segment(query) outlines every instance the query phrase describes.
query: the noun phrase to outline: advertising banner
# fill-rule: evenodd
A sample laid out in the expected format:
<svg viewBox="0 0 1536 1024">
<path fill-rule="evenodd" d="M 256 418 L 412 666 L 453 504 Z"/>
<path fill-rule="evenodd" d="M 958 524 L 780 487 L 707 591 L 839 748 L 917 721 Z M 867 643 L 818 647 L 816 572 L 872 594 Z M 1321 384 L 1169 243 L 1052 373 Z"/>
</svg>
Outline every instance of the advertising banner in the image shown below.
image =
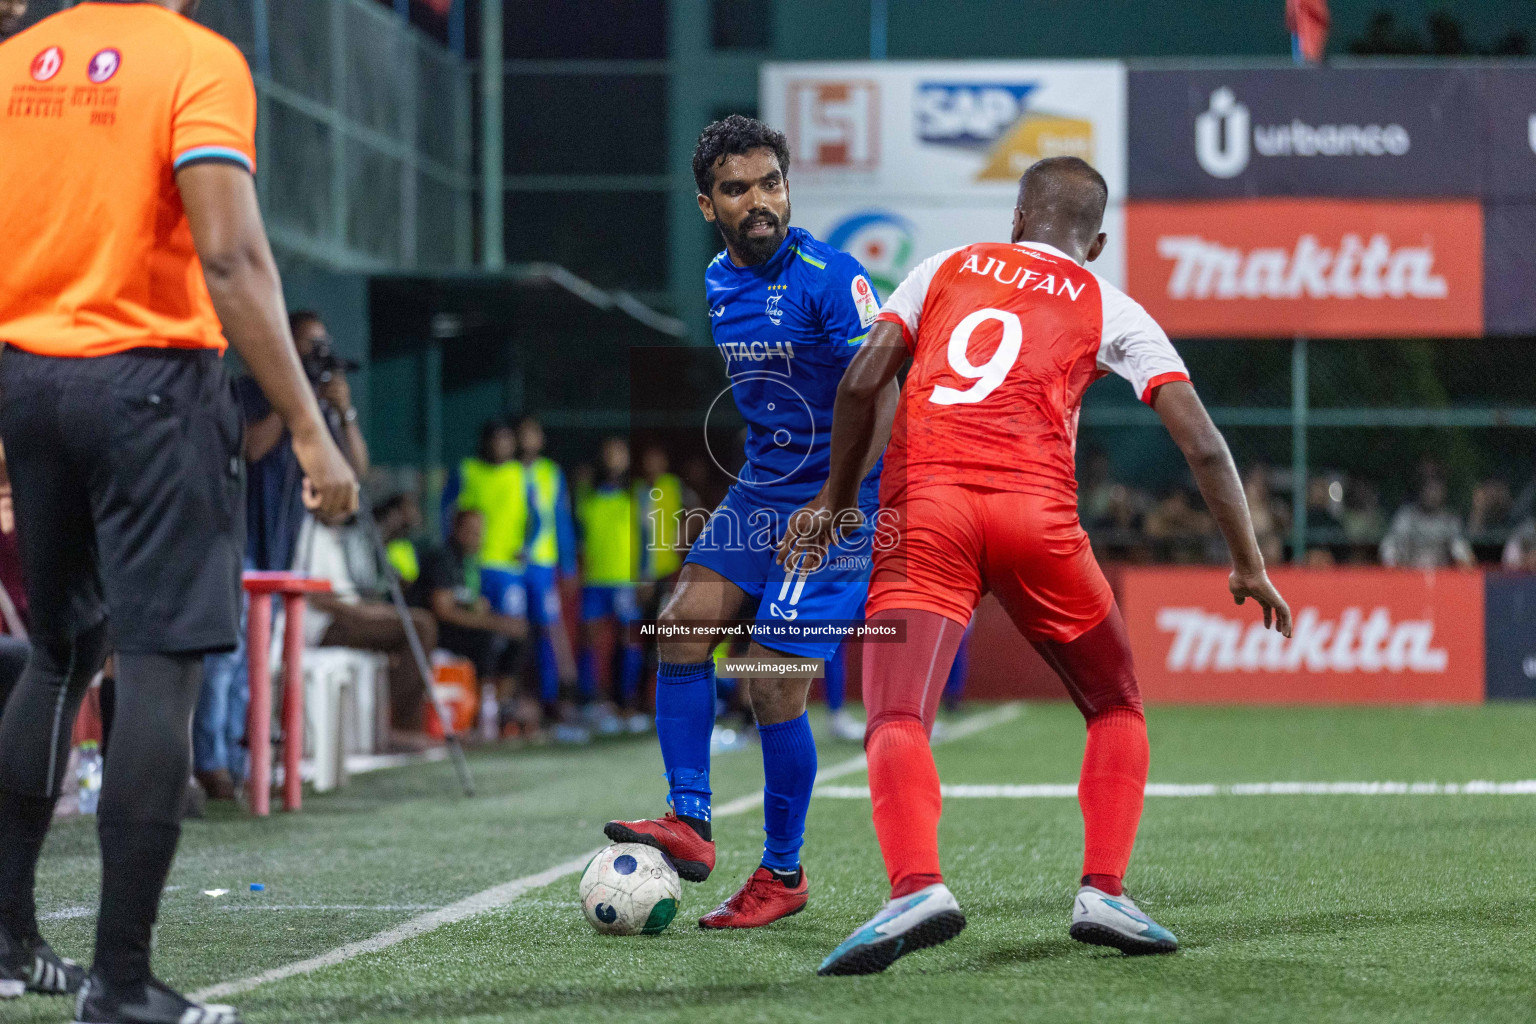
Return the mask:
<svg viewBox="0 0 1536 1024">
<path fill-rule="evenodd" d="M 1259 610 L 1251 604 L 1235 606 L 1227 591 L 1227 570 L 1218 568 L 1126 568 L 1121 579 L 1121 603 L 1144 696 L 1149 702 L 1282 703 L 1345 703 L 1482 702 L 1484 693 L 1483 575 L 1451 571 L 1432 573 L 1388 569 L 1273 570 L 1272 577 L 1294 613 L 1294 636 L 1289 641 L 1263 626 Z"/>
<path fill-rule="evenodd" d="M 1482 173 L 1482 139 L 1477 72 L 1464 68 L 1441 70 L 1388 68 L 1354 69 L 1290 68 L 1282 69 L 1133 70 L 1128 77 L 1130 192 L 1134 198 L 1205 198 L 1274 195 L 1471 197 L 1478 194 Z"/>
<path fill-rule="evenodd" d="M 1473 201 L 1403 202 L 1275 198 L 1204 202 L 1133 202 L 1127 207 L 1127 289 L 1174 337 L 1389 337 L 1479 336 L 1483 330 L 1483 238 L 1481 206 Z"/>
<path fill-rule="evenodd" d="M 760 105 L 765 121 L 787 132 L 791 148 L 795 191 L 862 195 L 866 202 L 1012 199 L 1021 173 L 1042 156 L 1077 155 L 1094 164 L 1105 177 L 1114 200 L 1125 195 L 1125 66 L 1113 61 L 1027 61 L 1023 62 L 855 62 L 764 65 L 760 80 Z"/>
<path fill-rule="evenodd" d="M 1483 70 L 1487 139 L 1487 160 L 1484 192 L 1490 202 L 1536 202 L 1536 68 L 1504 68 Z"/>
<path fill-rule="evenodd" d="M 1485 574 L 1486 646 L 1486 695 L 1488 699 L 1536 698 L 1536 574 L 1512 572 L 1490 572 Z"/>
<path fill-rule="evenodd" d="M 1485 331 L 1491 335 L 1536 335 L 1536 202 L 1517 205 L 1490 205 L 1484 208 L 1485 226 L 1484 272 L 1486 277 L 1485 296 Z"/>
</svg>

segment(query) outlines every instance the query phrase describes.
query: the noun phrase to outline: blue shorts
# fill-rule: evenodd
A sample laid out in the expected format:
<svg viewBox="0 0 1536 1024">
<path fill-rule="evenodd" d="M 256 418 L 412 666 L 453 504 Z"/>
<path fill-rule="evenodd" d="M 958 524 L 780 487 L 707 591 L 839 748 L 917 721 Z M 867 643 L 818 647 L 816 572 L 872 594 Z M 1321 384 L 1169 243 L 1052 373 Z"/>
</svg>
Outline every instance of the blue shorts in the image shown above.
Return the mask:
<svg viewBox="0 0 1536 1024">
<path fill-rule="evenodd" d="M 482 594 L 488 601 L 493 611 L 513 617 L 524 617 L 527 613 L 527 599 L 523 572 L 503 567 L 482 567 L 480 573 Z"/>
<path fill-rule="evenodd" d="M 750 600 L 759 602 L 756 621 L 766 627 L 775 627 L 773 636 L 756 636 L 761 646 L 797 657 L 830 658 L 846 636 L 826 632 L 797 638 L 783 629 L 790 622 L 813 628 L 818 624 L 855 622 L 863 619 L 871 568 L 876 508 L 866 508 L 864 527 L 830 550 L 824 566 L 803 578 L 795 569 L 776 565 L 777 547 L 789 517 L 799 506 L 783 509 L 758 504 L 733 486 L 693 545 L 686 560 L 716 572 L 745 591 Z"/>
<path fill-rule="evenodd" d="M 615 585 L 589 585 L 584 587 L 582 593 L 582 620 L 587 623 L 612 617 L 624 625 L 638 620 L 641 614 L 634 585 L 630 584 Z"/>
<path fill-rule="evenodd" d="M 562 612 L 556 570 L 554 566 L 529 565 L 524 571 L 522 579 L 526 597 L 526 614 L 531 624 L 538 625 L 550 625 L 560 623 Z"/>
</svg>

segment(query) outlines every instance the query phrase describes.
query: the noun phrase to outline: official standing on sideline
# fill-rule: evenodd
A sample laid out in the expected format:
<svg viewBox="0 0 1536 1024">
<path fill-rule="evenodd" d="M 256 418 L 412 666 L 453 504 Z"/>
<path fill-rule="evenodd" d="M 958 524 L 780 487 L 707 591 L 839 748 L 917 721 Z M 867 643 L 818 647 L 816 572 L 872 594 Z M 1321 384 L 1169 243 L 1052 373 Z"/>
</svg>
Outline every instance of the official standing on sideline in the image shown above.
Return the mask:
<svg viewBox="0 0 1536 1024">
<path fill-rule="evenodd" d="M 262 225 L 253 184 L 256 101 L 249 70 L 235 46 L 189 20 L 197 0 L 143 0 L 75 5 L 0 44 L 0 383 L 0 435 L 5 438 L 33 627 L 33 654 L 0 722 L 0 994 L 80 992 L 74 1020 L 88 1024 L 236 1024 L 233 1009 L 194 1005 L 151 977 L 150 946 L 160 895 L 179 840 L 179 808 L 190 770 L 189 735 L 204 655 L 236 646 L 244 509 L 240 415 L 221 358 L 229 338 L 282 417 L 306 477 L 306 504 L 323 519 L 343 518 L 356 508 L 357 482 L 326 430 L 289 336 L 281 288 Z M 53 954 L 38 932 L 33 891 L 36 865 L 58 795 L 76 710 L 109 645 L 116 652 L 117 704 L 97 822 L 104 867 L 94 963 L 89 974 Z"/>
</svg>

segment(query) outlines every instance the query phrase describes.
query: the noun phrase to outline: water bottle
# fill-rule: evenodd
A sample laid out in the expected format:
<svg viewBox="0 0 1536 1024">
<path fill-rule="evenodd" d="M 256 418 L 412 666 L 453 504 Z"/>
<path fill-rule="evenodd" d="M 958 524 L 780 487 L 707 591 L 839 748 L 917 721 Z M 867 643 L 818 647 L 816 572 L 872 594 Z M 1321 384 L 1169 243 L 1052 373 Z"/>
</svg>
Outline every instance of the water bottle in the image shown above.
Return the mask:
<svg viewBox="0 0 1536 1024">
<path fill-rule="evenodd" d="M 94 815 L 97 810 L 102 781 L 102 760 L 97 742 L 87 741 L 80 745 L 76 773 L 78 785 L 78 808 L 80 813 Z"/>
<path fill-rule="evenodd" d="M 481 737 L 485 742 L 492 742 L 499 738 L 500 730 L 500 710 L 495 685 L 485 683 L 482 687 L 482 696 L 479 714 Z"/>
</svg>

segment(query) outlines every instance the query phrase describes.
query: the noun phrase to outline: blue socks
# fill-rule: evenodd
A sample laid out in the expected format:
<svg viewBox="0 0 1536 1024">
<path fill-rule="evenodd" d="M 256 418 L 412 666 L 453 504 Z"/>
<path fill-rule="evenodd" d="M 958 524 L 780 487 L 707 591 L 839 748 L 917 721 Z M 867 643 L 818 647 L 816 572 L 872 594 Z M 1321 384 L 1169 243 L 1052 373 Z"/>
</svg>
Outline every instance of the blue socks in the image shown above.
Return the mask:
<svg viewBox="0 0 1536 1024">
<path fill-rule="evenodd" d="M 555 702 L 559 696 L 560 683 L 558 661 L 549 626 L 537 626 L 538 638 L 536 661 L 539 680 L 541 701 L 547 705 Z M 588 696 L 584 688 L 582 696 Z"/>
<path fill-rule="evenodd" d="M 621 648 L 617 670 L 617 695 L 620 708 L 635 709 L 641 674 L 644 667 L 645 652 L 642 646 L 625 644 Z M 711 728 L 713 723 L 713 716 L 711 716 Z"/>
<path fill-rule="evenodd" d="M 670 789 L 669 801 L 676 815 L 709 821 L 711 792 L 709 780 L 710 744 L 715 714 L 715 691 L 714 662 L 710 660 L 701 663 L 681 664 L 663 662 L 659 665 L 656 695 L 656 725 Z"/>
<path fill-rule="evenodd" d="M 579 655 L 578 666 L 578 691 L 581 698 L 584 702 L 590 702 L 596 695 L 597 688 L 596 667 L 596 652 L 590 647 L 584 647 Z"/>
<path fill-rule="evenodd" d="M 764 765 L 764 817 L 766 837 L 762 864 L 772 870 L 787 873 L 796 871 L 800 864 L 799 852 L 803 843 L 806 819 L 817 770 L 817 756 L 807 713 L 787 722 L 759 727 Z"/>
<path fill-rule="evenodd" d="M 825 700 L 828 710 L 835 713 L 844 707 L 846 698 L 846 674 L 843 656 L 843 649 L 840 645 L 825 662 L 824 678 Z"/>
</svg>

